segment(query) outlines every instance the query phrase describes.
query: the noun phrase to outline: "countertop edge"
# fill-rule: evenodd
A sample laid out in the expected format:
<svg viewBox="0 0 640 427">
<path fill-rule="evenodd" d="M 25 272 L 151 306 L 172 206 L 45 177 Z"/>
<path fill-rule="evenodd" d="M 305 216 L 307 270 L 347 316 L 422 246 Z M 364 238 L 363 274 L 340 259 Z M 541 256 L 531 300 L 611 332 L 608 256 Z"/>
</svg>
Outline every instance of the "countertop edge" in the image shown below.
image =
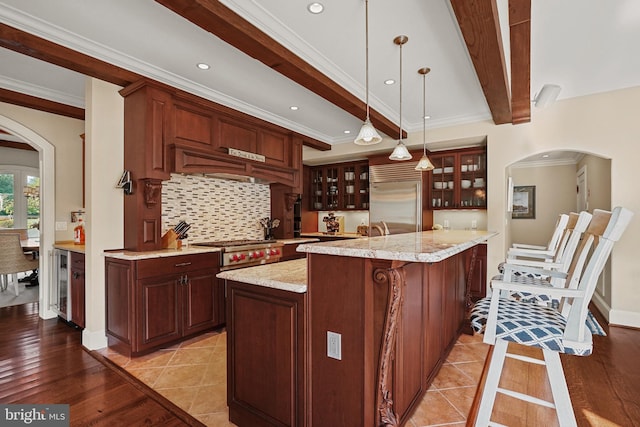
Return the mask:
<svg viewBox="0 0 640 427">
<path fill-rule="evenodd" d="M 434 232 L 411 233 L 400 235 L 385 236 L 384 238 L 376 237 L 377 241 L 367 247 L 362 247 L 362 242 L 354 241 L 350 248 L 348 243 L 325 242 L 317 244 L 302 244 L 298 246 L 297 251 L 312 254 L 321 254 L 364 258 L 394 260 L 412 262 L 439 262 L 476 245 L 485 242 L 490 238 L 498 234 L 497 232 L 487 231 L 481 232 L 484 234 L 473 237 L 476 232 L 468 231 L 463 232 L 468 234 L 469 238 L 464 241 L 450 244 L 441 243 L 435 245 L 435 248 L 429 248 L 429 250 L 417 251 L 413 248 L 403 248 L 391 250 L 383 248 L 374 247 L 378 245 L 384 246 L 384 239 L 396 236 L 404 236 L 405 239 L 414 239 L 425 233 L 432 233 Z M 437 246 L 443 246 L 439 249 Z"/>
<path fill-rule="evenodd" d="M 216 275 L 217 278 L 270 288 L 297 293 L 306 293 L 307 289 L 307 268 L 306 259 L 296 259 L 298 260 L 285 261 L 257 266 L 232 270 L 221 272 Z"/>
<path fill-rule="evenodd" d="M 111 258 L 125 260 L 136 260 L 167 257 L 187 255 L 215 252 L 220 252 L 221 248 L 206 247 L 202 246 L 190 245 L 180 248 L 182 249 L 163 249 L 154 251 L 138 252 L 121 249 L 109 250 L 104 251 L 103 256 Z M 320 241 L 316 238 L 292 238 L 290 239 L 278 239 L 278 241 L 286 245 L 310 243 Z"/>
</svg>

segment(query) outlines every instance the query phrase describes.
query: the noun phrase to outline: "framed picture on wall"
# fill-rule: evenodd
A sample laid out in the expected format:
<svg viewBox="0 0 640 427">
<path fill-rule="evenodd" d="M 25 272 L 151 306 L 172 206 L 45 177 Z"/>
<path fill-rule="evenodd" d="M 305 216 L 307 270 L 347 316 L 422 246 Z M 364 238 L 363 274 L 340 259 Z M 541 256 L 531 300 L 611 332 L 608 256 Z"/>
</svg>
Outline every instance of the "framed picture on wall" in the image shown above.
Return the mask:
<svg viewBox="0 0 640 427">
<path fill-rule="evenodd" d="M 535 219 L 535 186 L 513 186 L 512 219 Z"/>
</svg>

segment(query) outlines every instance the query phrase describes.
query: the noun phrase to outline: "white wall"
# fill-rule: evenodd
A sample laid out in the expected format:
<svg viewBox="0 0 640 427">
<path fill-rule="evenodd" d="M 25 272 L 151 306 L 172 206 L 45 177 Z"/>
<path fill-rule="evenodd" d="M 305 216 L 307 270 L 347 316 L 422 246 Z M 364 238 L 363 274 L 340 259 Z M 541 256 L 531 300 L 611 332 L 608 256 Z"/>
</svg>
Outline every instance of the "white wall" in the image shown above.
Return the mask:
<svg viewBox="0 0 640 427">
<path fill-rule="evenodd" d="M 487 137 L 488 155 L 488 229 L 501 233 L 491 240 L 488 247 L 488 277 L 495 273 L 497 264 L 504 259 L 506 227 L 506 168 L 517 161 L 536 153 L 557 150 L 581 151 L 611 159 L 611 206 L 625 206 L 637 214 L 624 235 L 614 248 L 611 258 L 612 268 L 612 297 L 610 306 L 601 307 L 611 323 L 640 327 L 640 294 L 637 290 L 636 278 L 640 276 L 640 265 L 635 258 L 635 244 L 640 238 L 640 199 L 632 178 L 637 168 L 638 136 L 640 132 L 640 87 L 559 101 L 544 110 L 533 109 L 531 123 L 518 125 L 509 124 L 497 126 L 490 122 L 483 122 L 446 128 L 430 129 L 427 135 L 428 142 Z M 347 143 L 334 147 L 328 155 L 331 161 L 342 156 L 363 156 L 362 147 Z M 390 152 L 396 142 L 386 137 L 375 150 Z M 323 153 L 305 149 L 305 161 L 322 160 Z M 408 145 L 414 149 L 420 146 L 421 132 L 409 135 Z"/>
<path fill-rule="evenodd" d="M 55 241 L 73 240 L 73 230 L 70 223 L 70 212 L 82 208 L 82 147 L 80 134 L 84 133 L 84 121 L 61 116 L 4 103 L 0 103 L 0 114 L 12 119 L 37 133 L 55 147 L 55 222 L 64 222 L 69 225 L 66 231 L 55 231 Z"/>
<path fill-rule="evenodd" d="M 104 250 L 123 248 L 124 232 L 124 191 L 115 187 L 122 173 L 124 166 L 124 100 L 118 92 L 121 88 L 106 82 L 87 77 L 85 88 L 86 106 L 86 151 L 85 156 L 86 178 L 86 203 L 85 288 L 86 324 L 83 333 L 83 345 L 89 349 L 106 348 L 105 301 L 105 285 Z"/>
<path fill-rule="evenodd" d="M 546 246 L 552 234 L 559 215 L 563 213 L 575 212 L 577 204 L 576 189 L 576 164 L 568 165 L 541 167 L 513 168 L 511 174 L 514 186 L 535 186 L 535 219 L 516 218 L 511 221 L 511 242 Z"/>
</svg>

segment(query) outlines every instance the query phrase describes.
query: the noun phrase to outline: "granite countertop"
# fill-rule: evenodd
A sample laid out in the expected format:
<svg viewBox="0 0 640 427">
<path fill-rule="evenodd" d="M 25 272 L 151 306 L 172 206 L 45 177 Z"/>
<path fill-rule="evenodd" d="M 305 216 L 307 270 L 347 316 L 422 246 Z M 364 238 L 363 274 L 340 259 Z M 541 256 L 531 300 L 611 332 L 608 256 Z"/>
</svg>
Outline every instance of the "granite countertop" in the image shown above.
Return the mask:
<svg viewBox="0 0 640 427">
<path fill-rule="evenodd" d="M 491 231 L 440 230 L 436 231 L 430 231 L 355 239 L 346 239 L 310 244 L 302 244 L 298 246 L 297 251 L 311 253 L 366 258 L 382 259 L 415 262 L 438 262 L 463 251 L 477 244 L 484 242 L 498 233 Z"/>
<path fill-rule="evenodd" d="M 197 254 L 213 252 L 220 252 L 220 248 L 192 246 L 190 246 L 179 249 L 164 249 L 153 251 L 138 252 L 134 251 L 122 250 L 104 251 L 104 256 L 112 258 L 126 260 L 136 260 L 154 258 L 166 257 Z"/>
<path fill-rule="evenodd" d="M 252 267 L 235 269 L 219 273 L 216 277 L 224 279 L 260 286 L 278 289 L 298 293 L 305 293 L 307 289 L 307 259 L 298 259 L 296 260 L 273 263 Z"/>
<path fill-rule="evenodd" d="M 352 239 L 366 237 L 361 235 L 357 233 L 349 232 L 338 234 L 332 234 L 324 232 L 309 232 L 305 233 L 301 233 L 301 236 L 306 237 L 333 237 L 339 239 Z"/>
<path fill-rule="evenodd" d="M 293 244 L 307 243 L 314 242 L 318 242 L 319 240 L 318 238 L 312 237 L 297 237 L 299 238 L 283 239 L 278 239 L 278 242 L 281 242 L 286 245 Z"/>
<path fill-rule="evenodd" d="M 66 250 L 79 253 L 85 253 L 85 245 L 83 244 L 79 244 L 81 245 L 76 244 L 72 241 L 57 241 L 59 242 L 55 242 L 53 246 L 54 248 Z"/>
<path fill-rule="evenodd" d="M 154 258 L 207 253 L 212 252 L 220 252 L 221 248 L 208 247 L 192 245 L 184 246 L 180 249 L 164 249 L 152 251 L 139 252 L 124 250 L 112 250 L 103 252 L 105 256 L 117 259 L 130 260 L 136 260 Z M 278 241 L 286 245 L 317 242 L 320 240 L 316 238 L 293 238 L 291 239 L 278 239 Z M 70 242 L 71 246 L 73 246 L 73 242 Z M 84 253 L 84 246 L 82 246 L 83 251 Z M 69 250 L 73 250 L 73 248 L 69 248 Z"/>
</svg>

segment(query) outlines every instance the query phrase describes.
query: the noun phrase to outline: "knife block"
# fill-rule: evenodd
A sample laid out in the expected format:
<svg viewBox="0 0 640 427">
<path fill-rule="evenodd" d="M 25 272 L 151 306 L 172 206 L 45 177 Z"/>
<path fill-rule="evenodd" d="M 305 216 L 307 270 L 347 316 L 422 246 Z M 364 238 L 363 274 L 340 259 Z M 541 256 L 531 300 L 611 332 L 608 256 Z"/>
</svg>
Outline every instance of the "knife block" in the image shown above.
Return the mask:
<svg viewBox="0 0 640 427">
<path fill-rule="evenodd" d="M 161 238 L 162 248 L 171 249 L 180 249 L 182 246 L 182 240 L 178 239 L 178 235 L 173 229 L 169 229 Z"/>
</svg>

